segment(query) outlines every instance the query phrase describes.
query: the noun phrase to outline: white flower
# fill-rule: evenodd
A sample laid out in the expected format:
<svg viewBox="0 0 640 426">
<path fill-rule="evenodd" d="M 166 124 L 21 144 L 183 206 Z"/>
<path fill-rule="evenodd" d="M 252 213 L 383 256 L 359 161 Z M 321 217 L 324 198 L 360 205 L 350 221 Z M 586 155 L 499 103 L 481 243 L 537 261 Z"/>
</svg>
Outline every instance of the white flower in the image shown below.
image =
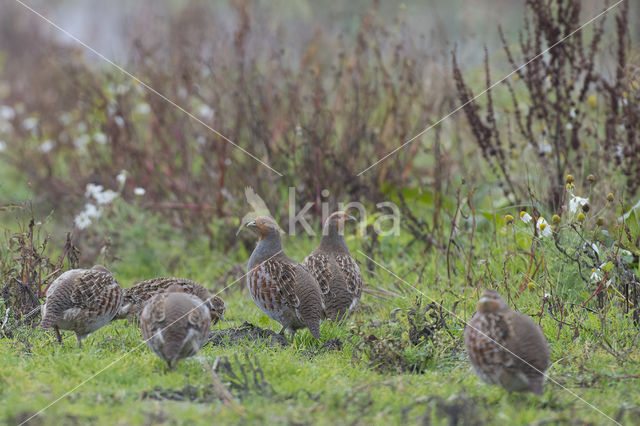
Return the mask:
<svg viewBox="0 0 640 426">
<path fill-rule="evenodd" d="M 199 112 L 200 116 L 207 119 L 211 119 L 213 116 L 213 110 L 207 105 L 202 105 L 199 110 Z"/>
<path fill-rule="evenodd" d="M 569 114 L 571 118 L 576 118 L 576 112 L 574 108 L 571 108 Z"/>
<path fill-rule="evenodd" d="M 7 144 L 3 141 L 0 140 L 0 152 L 4 152 L 6 150 Z"/>
<path fill-rule="evenodd" d="M 90 141 L 90 137 L 86 134 L 82 134 L 74 139 L 73 142 L 74 146 L 79 150 L 83 150 L 89 142 Z"/>
<path fill-rule="evenodd" d="M 40 151 L 43 153 L 47 153 L 51 151 L 54 147 L 54 142 L 51 140 L 45 140 L 40 146 Z"/>
<path fill-rule="evenodd" d="M 543 217 L 539 217 L 536 225 L 542 236 L 545 237 L 549 236 L 553 233 L 552 232 L 551 228 L 547 222 Z"/>
<path fill-rule="evenodd" d="M 94 196 L 94 194 L 102 192 L 104 188 L 102 185 L 98 185 L 91 183 L 90 183 L 86 185 L 85 196 L 87 198 Z"/>
<path fill-rule="evenodd" d="M 571 213 L 574 213 L 578 211 L 578 208 L 583 206 L 589 202 L 588 198 L 584 198 L 575 196 L 572 196 L 571 200 L 569 202 L 569 209 Z"/>
<path fill-rule="evenodd" d="M 566 129 L 568 130 L 572 130 L 573 126 L 571 123 L 567 123 L 566 125 Z"/>
<path fill-rule="evenodd" d="M 102 213 L 101 209 L 93 204 L 87 203 L 85 206 L 84 210 L 74 217 L 74 223 L 78 229 L 84 229 L 92 223 L 92 219 L 95 219 L 100 217 Z"/>
<path fill-rule="evenodd" d="M 204 136 L 200 135 L 197 137 L 197 141 L 198 145 L 202 147 L 203 146 L 206 144 L 206 138 Z"/>
<path fill-rule="evenodd" d="M 590 278 L 591 281 L 594 282 L 599 282 L 602 278 L 602 273 L 600 269 L 598 268 L 592 268 L 592 272 Z"/>
<path fill-rule="evenodd" d="M 94 193 L 93 197 L 97 202 L 99 204 L 108 204 L 114 200 L 118 195 L 118 193 L 112 190 L 109 189 L 99 193 Z"/>
<path fill-rule="evenodd" d="M 143 102 L 137 105 L 135 109 L 135 112 L 142 115 L 147 115 L 151 112 L 151 108 L 148 103 Z"/>
<path fill-rule="evenodd" d="M 23 120 L 22 125 L 24 129 L 29 131 L 33 130 L 37 127 L 38 123 L 38 119 L 34 117 L 30 117 Z"/>
<path fill-rule="evenodd" d="M 125 170 L 121 170 L 119 174 L 116 176 L 116 180 L 121 188 L 123 187 L 126 181 L 127 173 L 127 171 Z"/>
<path fill-rule="evenodd" d="M 140 187 L 136 187 L 134 190 L 134 194 L 138 196 L 143 196 L 146 192 L 146 190 L 144 188 Z"/>
<path fill-rule="evenodd" d="M 546 143 L 543 143 L 545 144 L 539 146 L 539 154 L 546 154 L 552 152 L 552 148 L 550 144 Z"/>
<path fill-rule="evenodd" d="M 124 127 L 125 123 L 125 121 L 120 115 L 114 117 L 114 120 L 117 126 L 121 128 Z"/>
<path fill-rule="evenodd" d="M 529 223 L 532 219 L 532 217 L 527 213 L 523 211 L 520 214 L 520 219 L 525 223 Z"/>
<path fill-rule="evenodd" d="M 82 121 L 78 123 L 76 127 L 78 132 L 81 133 L 83 133 L 87 131 L 88 127 L 87 123 L 86 123 L 83 121 Z"/>
<path fill-rule="evenodd" d="M 93 138 L 95 142 L 101 145 L 104 145 L 107 141 L 107 137 L 104 133 L 100 132 L 96 132 L 95 134 L 94 132 Z"/>
<path fill-rule="evenodd" d="M 14 109 L 9 106 L 1 105 L 0 106 L 0 118 L 7 121 L 12 120 L 15 118 L 15 113 Z"/>
</svg>

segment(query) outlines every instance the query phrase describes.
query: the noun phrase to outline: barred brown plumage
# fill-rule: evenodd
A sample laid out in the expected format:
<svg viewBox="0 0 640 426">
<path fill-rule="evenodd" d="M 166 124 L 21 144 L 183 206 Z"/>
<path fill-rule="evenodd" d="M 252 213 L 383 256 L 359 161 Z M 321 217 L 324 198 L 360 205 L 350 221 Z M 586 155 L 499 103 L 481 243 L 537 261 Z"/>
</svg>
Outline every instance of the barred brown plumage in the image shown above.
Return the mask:
<svg viewBox="0 0 640 426">
<path fill-rule="evenodd" d="M 211 323 L 211 315 L 207 306 L 199 297 L 184 292 L 185 287 L 178 285 L 171 285 L 165 292 L 156 295 L 145 304 L 140 315 L 140 325 L 145 342 L 153 352 L 167 363 L 170 369 L 174 369 L 179 360 L 195 355 L 207 340 L 209 335 Z"/>
<path fill-rule="evenodd" d="M 498 293 L 492 290 L 486 290 L 479 301 L 477 311 L 467 326 L 464 335 L 466 349 L 473 369 L 477 376 L 487 383 L 501 386 L 509 391 L 542 394 L 545 373 L 550 363 L 550 353 L 549 346 L 541 329 L 528 316 L 512 311 Z"/>
<path fill-rule="evenodd" d="M 255 303 L 266 315 L 280 323 L 283 327 L 280 334 L 287 330 L 294 332 L 305 327 L 309 329 L 314 338 L 319 338 L 319 327 L 321 320 L 325 318 L 324 306 L 319 285 L 307 269 L 283 253 L 277 224 L 269 217 L 260 217 L 246 225 L 255 230 L 259 237 L 259 241 L 248 262 L 247 283 L 250 294 Z"/>
<path fill-rule="evenodd" d="M 42 319 L 40 325 L 42 329 L 54 328 L 60 341 L 58 329 L 74 331 L 79 345 L 90 334 L 110 322 L 121 306 L 123 295 L 122 289 L 108 270 L 103 265 L 96 265 L 90 269 L 73 269 L 62 274 L 51 284 L 46 293 L 46 301 L 42 307 Z"/>
<path fill-rule="evenodd" d="M 219 320 L 223 319 L 226 308 L 225 302 L 218 296 L 212 296 L 206 288 L 197 282 L 185 278 L 165 277 L 146 280 L 138 283 L 131 287 L 124 290 L 123 302 L 119 311 L 114 320 L 127 318 L 133 316 L 138 316 L 142 310 L 146 302 L 153 297 L 164 292 L 172 285 L 181 287 L 184 292 L 195 296 L 205 301 L 211 315 L 211 323 L 216 324 Z"/>
<path fill-rule="evenodd" d="M 325 222 L 321 244 L 305 259 L 303 263 L 318 282 L 322 291 L 328 317 L 335 320 L 343 318 L 358 305 L 362 293 L 363 279 L 359 267 L 351 255 L 343 236 L 346 220 L 356 220 L 344 212 L 338 211 L 330 215 Z"/>
</svg>

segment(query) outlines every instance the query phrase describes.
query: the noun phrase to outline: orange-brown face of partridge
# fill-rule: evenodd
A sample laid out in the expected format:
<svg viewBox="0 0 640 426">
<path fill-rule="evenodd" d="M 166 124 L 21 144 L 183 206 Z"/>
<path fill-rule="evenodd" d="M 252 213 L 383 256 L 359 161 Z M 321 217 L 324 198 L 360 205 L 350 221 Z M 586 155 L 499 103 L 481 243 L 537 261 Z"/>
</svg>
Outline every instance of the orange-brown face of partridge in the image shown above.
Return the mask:
<svg viewBox="0 0 640 426">
<path fill-rule="evenodd" d="M 252 221 L 246 224 L 246 226 L 254 231 L 258 236 L 260 241 L 273 233 L 277 234 L 277 233 L 281 232 L 280 228 L 274 220 L 269 217 L 263 216 L 264 217 L 259 217 Z"/>
<path fill-rule="evenodd" d="M 477 311 L 483 313 L 497 312 L 502 310 L 509 309 L 506 303 L 501 297 L 498 293 L 492 290 L 486 290 L 478 302 L 477 307 Z"/>
</svg>

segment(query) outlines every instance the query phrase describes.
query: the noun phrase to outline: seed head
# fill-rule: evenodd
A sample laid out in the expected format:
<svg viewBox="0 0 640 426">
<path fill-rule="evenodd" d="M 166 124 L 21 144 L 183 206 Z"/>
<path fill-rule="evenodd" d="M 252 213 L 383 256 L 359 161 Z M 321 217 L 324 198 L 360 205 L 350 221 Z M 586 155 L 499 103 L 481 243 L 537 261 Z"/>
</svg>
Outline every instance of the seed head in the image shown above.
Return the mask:
<svg viewBox="0 0 640 426">
<path fill-rule="evenodd" d="M 512 215 L 508 214 L 504 216 L 504 218 L 506 225 L 510 225 L 513 224 L 514 220 L 514 217 Z"/>
<path fill-rule="evenodd" d="M 614 198 L 614 197 L 613 193 L 608 193 L 607 196 L 607 201 L 612 202 L 613 202 Z"/>
<path fill-rule="evenodd" d="M 565 180 L 567 184 L 572 184 L 574 182 L 574 178 L 573 175 L 569 174 L 567 174 Z"/>
<path fill-rule="evenodd" d="M 527 288 L 530 290 L 534 290 L 536 286 L 534 282 L 530 281 L 529 283 L 528 281 Z"/>
<path fill-rule="evenodd" d="M 588 203 L 584 203 L 581 207 L 583 212 L 587 213 L 588 211 L 589 213 L 590 207 Z"/>
<path fill-rule="evenodd" d="M 596 178 L 593 174 L 589 174 L 587 178 L 588 181 L 593 184 L 594 182 L 595 184 Z"/>
<path fill-rule="evenodd" d="M 583 221 L 587 218 L 586 217 L 583 213 L 579 213 L 577 216 L 577 221 L 580 222 L 585 222 Z"/>
<path fill-rule="evenodd" d="M 552 223 L 557 225 L 558 224 L 559 224 L 561 220 L 560 216 L 556 214 L 552 216 Z"/>
<path fill-rule="evenodd" d="M 604 219 L 602 217 L 598 217 L 596 221 L 597 226 L 601 226 L 600 227 L 604 225 Z"/>
</svg>

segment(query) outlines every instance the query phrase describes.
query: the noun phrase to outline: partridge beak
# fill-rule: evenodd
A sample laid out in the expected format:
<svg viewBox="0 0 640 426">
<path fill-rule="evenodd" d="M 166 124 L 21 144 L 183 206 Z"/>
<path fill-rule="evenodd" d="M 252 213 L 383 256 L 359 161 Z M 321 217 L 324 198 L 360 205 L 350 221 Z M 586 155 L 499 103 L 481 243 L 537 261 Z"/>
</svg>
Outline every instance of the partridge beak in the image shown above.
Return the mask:
<svg viewBox="0 0 640 426">
<path fill-rule="evenodd" d="M 358 220 L 353 216 L 349 215 L 348 217 L 347 215 L 347 220 L 350 221 L 354 221 L 354 222 Z"/>
<path fill-rule="evenodd" d="M 249 228 L 256 228 L 257 226 L 255 222 L 256 221 L 252 221 L 248 222 L 245 226 Z"/>
</svg>

